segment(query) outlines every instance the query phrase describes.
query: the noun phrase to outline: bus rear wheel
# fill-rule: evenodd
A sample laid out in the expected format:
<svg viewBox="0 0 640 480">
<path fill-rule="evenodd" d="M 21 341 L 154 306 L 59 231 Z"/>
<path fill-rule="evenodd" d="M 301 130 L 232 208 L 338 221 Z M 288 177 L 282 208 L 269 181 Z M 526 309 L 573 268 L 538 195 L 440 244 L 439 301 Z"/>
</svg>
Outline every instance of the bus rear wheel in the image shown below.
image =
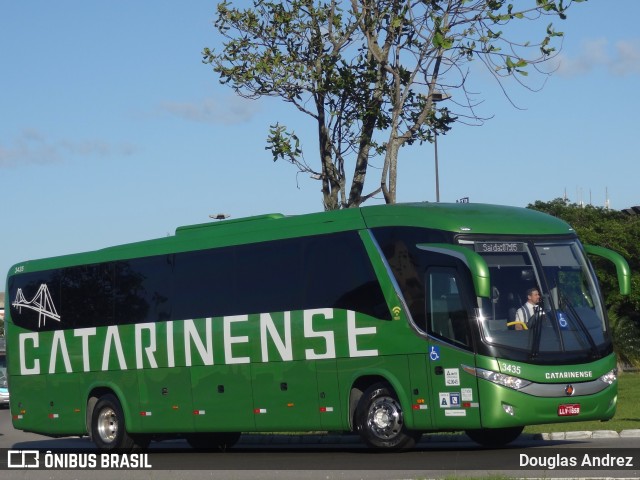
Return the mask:
<svg viewBox="0 0 640 480">
<path fill-rule="evenodd" d="M 194 433 L 186 435 L 186 439 L 190 446 L 195 449 L 212 451 L 215 450 L 224 451 L 234 446 L 240 440 L 241 433 L 237 432 L 215 432 L 213 433 Z"/>
<path fill-rule="evenodd" d="M 124 414 L 119 401 L 113 394 L 104 394 L 97 402 L 93 410 L 91 420 L 91 437 L 96 446 L 100 449 L 107 450 L 119 450 L 128 451 L 140 448 L 145 448 L 149 443 L 142 437 L 138 438 L 130 435 L 126 430 Z"/>
<path fill-rule="evenodd" d="M 515 440 L 523 431 L 524 427 L 520 426 L 518 427 L 496 428 L 491 428 L 468 430 L 465 433 L 475 442 L 487 447 L 501 447 Z"/>
<path fill-rule="evenodd" d="M 384 383 L 379 383 L 373 385 L 366 390 L 360 399 L 355 412 L 355 423 L 357 431 L 365 442 L 371 447 L 397 450 L 410 449 L 415 445 L 420 436 L 419 432 L 410 431 L 405 427 L 402 408 L 395 394 L 389 385 Z"/>
</svg>

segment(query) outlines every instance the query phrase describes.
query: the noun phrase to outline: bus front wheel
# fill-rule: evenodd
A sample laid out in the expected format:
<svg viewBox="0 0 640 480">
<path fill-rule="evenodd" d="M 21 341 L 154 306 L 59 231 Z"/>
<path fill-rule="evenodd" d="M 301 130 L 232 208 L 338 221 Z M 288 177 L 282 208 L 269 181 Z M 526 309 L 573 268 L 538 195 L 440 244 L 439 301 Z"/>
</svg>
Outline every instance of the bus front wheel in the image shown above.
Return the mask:
<svg viewBox="0 0 640 480">
<path fill-rule="evenodd" d="M 501 447 L 515 440 L 523 431 L 524 427 L 520 426 L 521 427 L 491 428 L 468 430 L 465 433 L 475 442 L 487 447 Z"/>
<path fill-rule="evenodd" d="M 126 432 L 124 414 L 121 405 L 117 398 L 111 394 L 104 394 L 97 402 L 93 410 L 91 421 L 91 437 L 96 446 L 100 449 L 107 450 L 131 450 L 145 447 L 144 442 L 140 439 L 135 438 Z"/>
<path fill-rule="evenodd" d="M 398 450 L 412 448 L 416 443 L 420 435 L 418 432 L 413 432 L 405 428 L 402 407 L 395 394 L 389 385 L 384 383 L 379 383 L 373 385 L 366 390 L 360 399 L 355 412 L 355 423 L 357 431 L 365 442 L 371 447 Z"/>
</svg>

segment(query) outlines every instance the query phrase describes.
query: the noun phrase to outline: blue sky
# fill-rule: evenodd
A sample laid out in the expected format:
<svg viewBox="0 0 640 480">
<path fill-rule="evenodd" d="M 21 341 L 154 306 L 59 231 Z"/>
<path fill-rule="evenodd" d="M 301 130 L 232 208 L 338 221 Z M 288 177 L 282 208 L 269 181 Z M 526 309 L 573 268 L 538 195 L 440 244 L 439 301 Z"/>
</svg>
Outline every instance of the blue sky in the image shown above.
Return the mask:
<svg viewBox="0 0 640 480">
<path fill-rule="evenodd" d="M 264 213 L 300 214 L 322 210 L 320 185 L 284 163 L 274 163 L 264 147 L 269 125 L 278 122 L 296 127 L 311 163 L 315 157 L 314 123 L 275 100 L 248 101 L 237 98 L 201 60 L 201 49 L 221 45 L 213 24 L 216 1 L 174 1 L 0 1 L 0 191 L 3 197 L 0 268 L 3 275 L 11 265 L 24 260 L 96 249 L 107 246 L 169 235 L 180 225 L 207 222 L 210 214 L 225 213 L 235 218 Z M 473 202 L 524 206 L 537 200 L 548 201 L 566 194 L 570 200 L 604 206 L 607 191 L 611 208 L 621 209 L 640 204 L 639 127 L 640 35 L 637 30 L 640 2 L 633 0 L 593 0 L 573 7 L 566 22 L 556 22 L 565 35 L 560 67 L 540 92 L 532 93 L 512 85 L 509 90 L 520 109 L 513 108 L 494 83 L 479 75 L 474 86 L 484 100 L 480 113 L 493 118 L 480 127 L 457 125 L 447 135 L 438 137 L 441 202 L 467 197 Z M 400 151 L 398 201 L 435 201 L 433 145 L 427 144 Z"/>
</svg>

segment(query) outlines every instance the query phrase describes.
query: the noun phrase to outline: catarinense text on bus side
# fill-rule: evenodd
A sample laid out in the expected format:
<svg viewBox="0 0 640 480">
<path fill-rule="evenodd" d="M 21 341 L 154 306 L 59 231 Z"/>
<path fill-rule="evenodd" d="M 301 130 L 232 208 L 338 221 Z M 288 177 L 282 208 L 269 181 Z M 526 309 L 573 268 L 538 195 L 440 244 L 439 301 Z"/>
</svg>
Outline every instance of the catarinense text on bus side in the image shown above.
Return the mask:
<svg viewBox="0 0 640 480">
<path fill-rule="evenodd" d="M 100 335 L 96 327 L 18 334 L 18 344 L 21 375 L 26 375 L 134 369 L 223 364 L 244 364 L 260 362 L 328 359 L 337 358 L 336 344 L 346 337 L 347 356 L 352 357 L 378 356 L 378 348 L 359 348 L 359 340 L 377 334 L 376 326 L 360 327 L 356 326 L 356 312 L 346 311 L 346 321 L 335 321 L 331 329 L 329 324 L 334 318 L 334 309 L 314 309 L 293 313 L 302 316 L 302 322 L 291 322 L 292 313 L 244 315 L 188 320 L 103 327 L 105 333 Z M 222 322 L 222 328 L 215 328 L 215 335 L 222 337 L 222 342 L 214 341 L 214 322 Z M 50 342 L 40 341 L 42 335 L 53 335 Z M 123 335 L 123 329 L 133 329 L 133 339 L 130 332 Z M 215 344 L 221 352 L 214 348 Z"/>
</svg>

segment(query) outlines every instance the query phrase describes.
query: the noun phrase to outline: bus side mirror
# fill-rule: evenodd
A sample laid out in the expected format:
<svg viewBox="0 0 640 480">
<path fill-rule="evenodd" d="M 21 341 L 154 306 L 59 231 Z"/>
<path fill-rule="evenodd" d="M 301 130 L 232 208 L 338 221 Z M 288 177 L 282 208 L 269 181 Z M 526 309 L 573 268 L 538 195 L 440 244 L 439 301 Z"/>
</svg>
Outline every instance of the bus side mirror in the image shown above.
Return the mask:
<svg viewBox="0 0 640 480">
<path fill-rule="evenodd" d="M 416 245 L 419 249 L 454 257 L 462 261 L 469 268 L 473 281 L 475 293 L 477 297 L 491 298 L 491 292 L 489 268 L 483 257 L 471 249 L 462 246 L 447 244 L 430 243 L 428 244 L 420 244 Z"/>
<path fill-rule="evenodd" d="M 603 247 L 591 245 L 584 245 L 585 251 L 589 254 L 604 258 L 610 261 L 615 265 L 619 286 L 620 295 L 629 295 L 631 288 L 630 281 L 631 278 L 630 269 L 627 261 L 618 253 Z"/>
</svg>

